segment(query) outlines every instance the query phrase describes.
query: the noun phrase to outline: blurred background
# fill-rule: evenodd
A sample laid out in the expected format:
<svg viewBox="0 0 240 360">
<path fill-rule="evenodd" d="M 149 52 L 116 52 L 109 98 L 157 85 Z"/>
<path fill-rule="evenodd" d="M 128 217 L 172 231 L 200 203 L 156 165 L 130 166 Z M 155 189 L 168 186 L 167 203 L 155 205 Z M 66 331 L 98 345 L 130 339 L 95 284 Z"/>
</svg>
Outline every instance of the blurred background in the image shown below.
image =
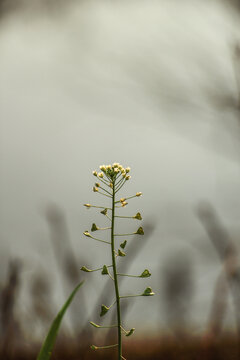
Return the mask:
<svg viewBox="0 0 240 360">
<path fill-rule="evenodd" d="M 90 328 L 89 321 L 99 322 L 99 310 L 102 303 L 110 304 L 113 297 L 112 283 L 98 273 L 88 274 L 79 272 L 82 265 L 95 268 L 111 261 L 105 246 L 81 235 L 94 222 L 104 227 L 106 220 L 97 210 L 83 208 L 84 202 L 108 206 L 102 196 L 91 191 L 95 180 L 91 173 L 100 165 L 115 162 L 131 167 L 132 178 L 123 189 L 122 196 L 143 192 L 143 197 L 131 200 L 126 208 L 120 210 L 123 216 L 141 211 L 145 236 L 130 239 L 126 257 L 119 262 L 123 271 L 136 275 L 147 267 L 152 272 L 152 278 L 135 280 L 124 278 L 120 284 L 122 293 L 139 293 L 150 284 L 157 296 L 124 302 L 124 324 L 137 330 L 124 346 L 130 359 L 157 359 L 240 358 L 240 270 L 239 266 L 240 234 L 239 216 L 240 208 L 240 2 L 236 0 L 125 1 L 89 0 L 0 0 L 0 282 L 0 359 L 34 359 L 52 320 L 70 292 L 79 281 L 86 279 L 64 320 L 55 353 L 55 359 L 112 359 L 113 352 L 92 353 L 89 348 L 90 343 L 105 344 L 116 334 Z M 119 220 L 118 231 L 135 231 L 139 223 Z M 111 321 L 109 313 L 104 321 Z"/>
</svg>

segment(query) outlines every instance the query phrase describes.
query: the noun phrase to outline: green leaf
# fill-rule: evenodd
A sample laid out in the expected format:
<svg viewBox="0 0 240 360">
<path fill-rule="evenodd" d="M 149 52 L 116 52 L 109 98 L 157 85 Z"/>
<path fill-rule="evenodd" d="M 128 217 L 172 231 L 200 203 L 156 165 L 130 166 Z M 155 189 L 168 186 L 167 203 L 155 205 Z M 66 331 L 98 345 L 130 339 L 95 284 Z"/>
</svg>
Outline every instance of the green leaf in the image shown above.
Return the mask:
<svg viewBox="0 0 240 360">
<path fill-rule="evenodd" d="M 124 242 L 120 244 L 120 247 L 123 249 L 126 247 L 127 241 L 126 239 Z"/>
<path fill-rule="evenodd" d="M 102 269 L 102 270 L 101 274 L 104 275 L 108 275 L 109 274 L 108 269 L 106 265 L 104 265 Z"/>
<path fill-rule="evenodd" d="M 135 328 L 133 328 L 129 330 L 126 334 L 127 337 L 131 336 L 134 332 L 135 330 Z"/>
<path fill-rule="evenodd" d="M 153 296 L 154 294 L 154 293 L 151 288 L 152 287 L 147 287 L 142 294 L 142 296 Z"/>
<path fill-rule="evenodd" d="M 88 237 L 92 237 L 88 230 L 87 230 L 83 232 L 84 235 Z"/>
<path fill-rule="evenodd" d="M 108 311 L 109 309 L 110 308 L 104 305 L 101 305 L 101 308 L 100 317 L 104 316 Z"/>
<path fill-rule="evenodd" d="M 145 269 L 140 276 L 140 277 L 145 278 L 146 277 L 150 277 L 151 275 L 151 274 L 148 269 Z"/>
<path fill-rule="evenodd" d="M 53 346 L 54 346 L 58 331 L 59 330 L 62 319 L 67 309 L 71 303 L 75 295 L 81 286 L 82 286 L 83 282 L 77 285 L 77 286 L 71 294 L 66 302 L 54 320 L 51 326 L 46 338 L 38 355 L 37 360 L 49 360 L 51 357 Z"/>
</svg>

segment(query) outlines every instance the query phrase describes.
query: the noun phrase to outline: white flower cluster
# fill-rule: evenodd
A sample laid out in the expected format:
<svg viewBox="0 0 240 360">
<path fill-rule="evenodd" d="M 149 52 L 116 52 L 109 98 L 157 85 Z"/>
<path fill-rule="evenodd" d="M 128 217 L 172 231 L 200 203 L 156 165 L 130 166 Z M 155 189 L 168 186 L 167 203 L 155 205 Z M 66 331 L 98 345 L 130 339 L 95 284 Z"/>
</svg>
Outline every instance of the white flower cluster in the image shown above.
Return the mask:
<svg viewBox="0 0 240 360">
<path fill-rule="evenodd" d="M 130 169 L 130 167 L 128 167 L 124 168 L 123 166 L 118 163 L 114 163 L 111 165 L 101 165 L 100 168 L 101 172 L 93 171 L 93 175 L 100 178 L 103 178 L 105 173 L 105 175 L 110 181 L 115 180 L 118 174 L 119 174 L 126 180 L 128 180 L 132 177 L 129 175 Z"/>
</svg>

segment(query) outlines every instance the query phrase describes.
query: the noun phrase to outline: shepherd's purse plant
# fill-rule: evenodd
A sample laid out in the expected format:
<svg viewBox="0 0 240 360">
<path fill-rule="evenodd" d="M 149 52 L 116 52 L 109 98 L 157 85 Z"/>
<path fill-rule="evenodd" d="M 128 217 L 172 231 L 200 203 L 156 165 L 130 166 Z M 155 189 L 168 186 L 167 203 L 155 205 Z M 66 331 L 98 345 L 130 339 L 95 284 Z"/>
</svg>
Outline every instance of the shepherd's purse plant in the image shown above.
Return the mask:
<svg viewBox="0 0 240 360">
<path fill-rule="evenodd" d="M 122 237 L 128 237 L 136 234 L 140 236 L 144 235 L 144 229 L 140 226 L 132 233 L 115 233 L 115 221 L 128 218 L 136 220 L 142 220 L 142 215 L 138 212 L 132 216 L 121 216 L 120 209 L 126 207 L 130 199 L 142 197 L 142 193 L 138 192 L 132 196 L 118 198 L 119 192 L 125 184 L 131 178 L 129 166 L 125 168 L 117 162 L 110 165 L 104 165 L 100 166 L 100 172 L 92 171 L 97 180 L 93 188 L 94 192 L 108 198 L 110 203 L 109 207 L 87 204 L 83 205 L 88 209 L 93 208 L 100 209 L 101 214 L 108 220 L 108 227 L 101 227 L 93 223 L 91 229 L 91 233 L 88 229 L 83 233 L 86 237 L 100 242 L 109 247 L 112 261 L 110 265 L 105 264 L 95 269 L 90 269 L 84 266 L 80 270 L 87 272 L 100 271 L 102 275 L 106 275 L 110 277 L 114 283 L 115 295 L 115 301 L 110 305 L 101 304 L 100 317 L 104 316 L 115 304 L 116 305 L 117 319 L 117 324 L 111 324 L 107 326 L 102 326 L 91 321 L 90 324 L 96 328 L 112 328 L 116 327 L 118 331 L 118 341 L 114 344 L 108 344 L 104 346 L 99 346 L 93 345 L 90 347 L 94 350 L 117 347 L 118 351 L 118 360 L 125 359 L 122 354 L 122 334 L 129 336 L 133 334 L 135 327 L 128 330 L 123 328 L 121 320 L 121 302 L 124 298 L 143 296 L 151 296 L 155 294 L 149 286 L 143 292 L 133 295 L 119 295 L 118 277 L 125 276 L 136 278 L 146 278 L 152 276 L 148 269 L 143 270 L 140 275 L 132 275 L 119 273 L 117 269 L 117 260 L 126 256 L 126 252 L 127 240 L 119 241 Z M 108 238 L 101 239 L 91 234 L 99 231 L 110 231 Z"/>
</svg>

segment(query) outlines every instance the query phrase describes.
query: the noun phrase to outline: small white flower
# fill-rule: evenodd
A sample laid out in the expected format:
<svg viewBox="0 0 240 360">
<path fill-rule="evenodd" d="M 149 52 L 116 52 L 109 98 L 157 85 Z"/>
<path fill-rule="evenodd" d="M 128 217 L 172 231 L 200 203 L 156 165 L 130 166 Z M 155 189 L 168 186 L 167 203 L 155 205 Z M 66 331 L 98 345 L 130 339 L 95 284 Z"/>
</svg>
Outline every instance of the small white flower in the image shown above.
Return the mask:
<svg viewBox="0 0 240 360">
<path fill-rule="evenodd" d="M 100 168 L 100 170 L 105 171 L 106 171 L 106 166 L 105 165 L 101 165 Z"/>
</svg>

